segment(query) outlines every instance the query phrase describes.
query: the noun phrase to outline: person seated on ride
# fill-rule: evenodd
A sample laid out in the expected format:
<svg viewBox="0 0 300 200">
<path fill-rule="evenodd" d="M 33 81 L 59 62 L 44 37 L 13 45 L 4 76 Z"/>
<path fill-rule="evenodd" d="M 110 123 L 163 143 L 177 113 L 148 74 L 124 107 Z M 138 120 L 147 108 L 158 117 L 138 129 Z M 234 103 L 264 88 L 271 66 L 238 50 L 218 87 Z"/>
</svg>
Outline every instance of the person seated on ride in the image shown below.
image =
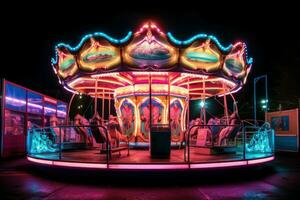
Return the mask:
<svg viewBox="0 0 300 200">
<path fill-rule="evenodd" d="M 58 120 L 56 116 L 54 115 L 53 114 L 50 118 L 49 123 L 50 121 L 50 126 L 51 130 L 53 130 L 56 135 L 57 141 L 57 142 L 61 141 L 62 143 L 64 140 L 64 130 L 62 128 L 58 127 L 59 123 L 58 125 Z M 60 137 L 60 141 L 59 139 Z"/>
<path fill-rule="evenodd" d="M 108 126 L 108 130 L 109 134 L 111 137 L 111 138 L 115 144 L 113 145 L 118 146 L 119 146 L 119 142 L 122 141 L 126 141 L 126 142 L 128 141 L 128 137 L 124 135 L 118 130 L 119 124 L 117 120 L 117 118 L 112 115 L 109 116 Z"/>
<path fill-rule="evenodd" d="M 98 113 L 96 113 L 90 120 L 91 127 L 92 126 L 96 126 L 96 129 L 97 127 L 101 135 L 101 139 L 102 137 L 106 142 L 108 138 L 108 142 L 111 143 L 111 137 L 109 133 L 108 133 L 106 137 L 106 133 L 104 129 L 105 127 L 106 129 L 106 126 L 103 119 L 102 119 Z M 95 138 L 95 135 L 94 136 Z"/>
<path fill-rule="evenodd" d="M 216 139 L 222 127 L 219 125 L 221 125 L 221 121 L 220 119 L 216 117 L 211 117 L 213 118 L 210 118 L 207 124 L 210 130 L 211 130 L 212 138 L 214 140 Z"/>
<path fill-rule="evenodd" d="M 220 145 L 220 146 L 225 142 L 224 144 L 227 145 L 227 141 L 225 140 L 232 132 L 238 128 L 240 127 L 238 126 L 237 125 L 237 121 L 238 123 L 237 119 L 233 118 L 230 121 L 229 127 L 228 125 L 227 127 L 222 129 L 219 135 L 218 141 L 218 145 Z"/>
<path fill-rule="evenodd" d="M 87 119 L 86 119 L 82 116 L 80 114 L 76 114 L 74 118 L 74 122 L 75 126 L 77 126 L 76 128 L 80 133 L 83 137 L 86 144 L 90 145 L 93 144 L 93 140 L 92 133 L 91 133 L 89 128 L 88 126 L 90 125 Z"/>
<path fill-rule="evenodd" d="M 201 119 L 200 118 L 196 118 L 196 121 L 195 119 L 192 125 L 191 123 L 190 137 L 192 137 L 197 136 L 199 128 L 200 128 L 202 127 L 196 126 L 194 125 L 201 125 L 202 123 L 201 124 Z M 194 126 L 196 127 L 193 127 Z"/>
</svg>

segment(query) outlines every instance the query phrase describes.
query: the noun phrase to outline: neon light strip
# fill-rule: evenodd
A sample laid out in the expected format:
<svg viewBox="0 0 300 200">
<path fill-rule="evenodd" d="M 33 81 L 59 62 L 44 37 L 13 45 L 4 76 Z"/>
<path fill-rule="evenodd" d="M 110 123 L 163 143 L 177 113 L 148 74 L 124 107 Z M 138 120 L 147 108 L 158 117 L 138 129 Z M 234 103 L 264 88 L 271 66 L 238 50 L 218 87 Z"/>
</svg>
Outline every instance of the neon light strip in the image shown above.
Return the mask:
<svg viewBox="0 0 300 200">
<path fill-rule="evenodd" d="M 6 101 L 8 101 L 9 103 L 9 101 L 17 103 L 24 105 L 26 105 L 26 101 L 10 97 L 5 97 Z M 44 109 L 50 111 L 61 113 L 61 114 L 66 115 L 66 112 L 59 110 L 58 110 L 51 108 L 45 106 Z M 43 108 L 43 106 L 36 104 L 28 102 L 28 106 L 29 106 L 41 109 Z"/>
<path fill-rule="evenodd" d="M 86 87 L 83 86 L 79 87 L 74 87 L 78 90 L 82 90 L 87 89 L 95 90 L 96 88 L 96 87 L 88 86 Z M 98 87 L 97 88 L 100 92 L 102 89 L 107 90 L 114 91 L 114 89 L 105 87 Z"/>
<path fill-rule="evenodd" d="M 111 73 L 99 74 L 91 75 L 92 78 L 106 77 L 109 77 L 120 74 L 117 72 L 113 72 L 115 73 Z"/>
<path fill-rule="evenodd" d="M 262 163 L 274 160 L 275 158 L 273 155 L 272 157 L 264 158 L 260 159 L 248 160 L 248 163 L 249 165 L 254 164 Z"/>
<path fill-rule="evenodd" d="M 218 95 L 218 97 L 221 97 L 227 95 L 231 93 L 232 94 L 237 92 L 243 88 L 241 86 L 236 89 L 226 93 Z"/>
<path fill-rule="evenodd" d="M 63 87 L 65 87 L 63 88 L 70 92 L 74 94 L 78 94 L 80 93 L 76 91 L 72 89 L 71 89 L 64 85 Z"/>
<path fill-rule="evenodd" d="M 190 84 L 205 82 L 212 82 L 219 81 L 224 83 L 232 87 L 235 87 L 236 85 L 235 83 L 223 78 L 213 78 L 209 79 L 201 79 L 188 82 L 184 82 L 177 85 L 180 86 Z"/>
<path fill-rule="evenodd" d="M 195 164 L 191 164 L 190 167 L 192 169 L 210 168 L 216 168 L 225 167 L 240 166 L 247 165 L 247 161 L 235 161 L 231 162 L 227 162 L 213 163 L 207 163 Z"/>
<path fill-rule="evenodd" d="M 53 99 L 46 97 L 44 97 L 44 99 L 47 103 L 48 102 L 55 104 L 57 103 L 57 101 Z"/>
<path fill-rule="evenodd" d="M 181 41 L 177 39 L 169 32 L 168 31 L 167 35 L 172 42 L 178 45 L 188 45 L 192 43 L 194 41 L 198 39 L 210 39 L 215 42 L 220 49 L 224 51 L 228 51 L 231 50 L 232 46 L 232 44 L 231 44 L 226 47 L 225 47 L 222 45 L 221 44 L 216 37 L 212 35 L 202 34 L 198 34 L 192 37 L 191 38 L 184 41 Z"/>
<path fill-rule="evenodd" d="M 73 167 L 83 168 L 114 169 L 141 169 L 139 170 L 148 169 L 158 170 L 175 169 L 189 169 L 189 165 L 187 164 L 109 164 L 109 165 L 101 163 L 80 163 L 72 162 L 56 161 L 40 159 L 29 157 L 27 155 L 27 160 L 37 163 L 42 164 L 58 166 Z M 226 167 L 245 166 L 255 164 L 268 162 L 274 160 L 274 156 L 270 157 L 251 160 L 237 161 L 224 162 L 214 163 L 208 163 L 190 164 L 190 169 L 200 169 L 219 168 Z"/>
<path fill-rule="evenodd" d="M 53 161 L 51 160 L 38 159 L 30 157 L 27 156 L 27 160 L 29 160 L 29 161 L 42 164 L 53 165 Z"/>
<path fill-rule="evenodd" d="M 169 75 L 169 73 L 167 72 L 132 72 L 133 75 L 151 75 L 149 74 L 154 75 Z"/>
<path fill-rule="evenodd" d="M 142 169 L 140 170 L 147 169 L 153 169 L 157 170 L 166 169 L 187 169 L 189 168 L 188 164 L 110 164 L 109 167 L 109 169 Z"/>
<path fill-rule="evenodd" d="M 225 88 L 221 87 L 207 87 L 205 88 L 201 87 L 199 88 L 192 88 L 188 90 L 192 91 L 205 90 L 221 90 Z"/>
<path fill-rule="evenodd" d="M 6 98 L 5 96 L 6 101 L 10 101 L 16 103 L 18 103 L 24 105 L 26 104 L 26 101 L 14 98 L 6 96 Z"/>
<path fill-rule="evenodd" d="M 183 73 L 182 74 L 183 76 L 194 78 L 204 78 L 204 79 L 209 77 L 210 76 L 198 74 Z"/>
<path fill-rule="evenodd" d="M 81 163 L 69 162 L 53 161 L 53 165 L 60 166 L 70 167 L 87 168 L 92 168 L 105 169 L 107 168 L 107 164 L 93 163 Z"/>
<path fill-rule="evenodd" d="M 72 167 L 83 168 L 92 168 L 105 169 L 107 168 L 107 164 L 93 163 L 82 163 L 70 162 L 54 161 L 50 160 L 38 159 L 30 157 L 27 156 L 27 160 L 29 160 L 29 161 L 41 164 L 44 164 L 58 166 Z"/>
<path fill-rule="evenodd" d="M 68 84 L 70 87 L 74 87 L 75 84 L 77 84 L 77 82 L 86 81 L 91 81 L 93 82 L 97 80 L 97 79 L 80 77 L 78 78 L 77 78 L 69 83 Z M 119 82 L 110 80 L 102 79 L 98 79 L 99 80 L 98 81 L 102 82 L 115 84 L 118 85 L 124 86 L 124 84 Z"/>
<path fill-rule="evenodd" d="M 107 77 L 113 77 L 117 79 L 127 83 L 131 85 L 133 84 L 133 82 L 127 78 L 126 78 L 122 76 L 117 72 L 113 73 L 109 73 L 101 74 L 91 75 L 92 78 Z"/>
</svg>

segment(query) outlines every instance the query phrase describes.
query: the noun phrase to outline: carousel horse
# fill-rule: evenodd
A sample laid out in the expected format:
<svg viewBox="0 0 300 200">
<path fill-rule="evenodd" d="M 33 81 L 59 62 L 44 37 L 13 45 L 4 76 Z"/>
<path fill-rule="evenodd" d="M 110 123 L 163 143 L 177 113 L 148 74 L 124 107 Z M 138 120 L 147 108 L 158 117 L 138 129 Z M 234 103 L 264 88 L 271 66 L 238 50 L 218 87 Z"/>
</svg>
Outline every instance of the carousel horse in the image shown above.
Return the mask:
<svg viewBox="0 0 300 200">
<path fill-rule="evenodd" d="M 89 128 L 90 125 L 87 119 L 86 119 L 82 116 L 79 114 L 77 114 L 74 119 L 74 123 L 76 127 L 75 128 L 76 132 L 80 135 L 83 136 L 85 143 L 89 146 L 91 146 L 93 143 L 93 138 L 91 132 L 91 130 Z"/>
</svg>

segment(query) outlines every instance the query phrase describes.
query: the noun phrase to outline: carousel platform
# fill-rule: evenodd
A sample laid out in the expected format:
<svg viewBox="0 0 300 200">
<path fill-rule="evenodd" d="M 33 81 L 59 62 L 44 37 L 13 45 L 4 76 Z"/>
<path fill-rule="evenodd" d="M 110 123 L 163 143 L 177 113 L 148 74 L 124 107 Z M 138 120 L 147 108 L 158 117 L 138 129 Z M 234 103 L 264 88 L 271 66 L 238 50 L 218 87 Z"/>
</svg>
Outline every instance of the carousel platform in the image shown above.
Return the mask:
<svg viewBox="0 0 300 200">
<path fill-rule="evenodd" d="M 232 167 L 245 166 L 267 162 L 273 160 L 274 156 L 271 154 L 255 154 L 244 157 L 244 155 L 239 153 L 206 155 L 195 149 L 190 148 L 190 154 L 185 156 L 185 149 L 172 149 L 170 157 L 162 159 L 160 158 L 151 158 L 149 150 L 132 149 L 129 156 L 126 151 L 115 153 L 113 153 L 111 159 L 107 159 L 107 155 L 100 153 L 99 149 L 87 150 L 71 150 L 60 153 L 62 154 L 54 153 L 47 153 L 31 155 L 26 156 L 28 160 L 36 164 L 47 165 L 53 167 L 82 168 L 103 169 L 126 170 L 180 170 L 216 168 Z"/>
</svg>

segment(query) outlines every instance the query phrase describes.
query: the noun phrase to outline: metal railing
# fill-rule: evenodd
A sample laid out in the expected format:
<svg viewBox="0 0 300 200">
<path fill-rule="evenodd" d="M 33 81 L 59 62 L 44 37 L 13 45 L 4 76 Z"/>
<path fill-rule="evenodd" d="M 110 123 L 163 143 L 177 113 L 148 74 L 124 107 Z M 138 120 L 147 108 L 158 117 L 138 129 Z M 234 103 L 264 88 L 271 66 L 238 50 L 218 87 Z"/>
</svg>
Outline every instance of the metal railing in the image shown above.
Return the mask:
<svg viewBox="0 0 300 200">
<path fill-rule="evenodd" d="M 200 147 L 205 148 L 205 147 L 209 148 L 220 147 L 227 147 L 225 146 L 221 146 L 221 144 L 215 144 L 217 143 L 213 140 L 219 139 L 220 135 L 220 134 L 225 128 L 229 128 L 232 127 L 233 129 L 238 128 L 238 130 L 232 130 L 227 134 L 232 134 L 232 131 L 237 131 L 238 133 L 242 127 L 242 125 L 228 125 L 222 124 L 220 125 L 194 125 L 189 128 L 186 135 L 185 136 L 185 140 L 187 141 L 187 145 L 185 147 L 185 161 L 186 159 L 189 164 L 191 162 L 190 157 L 190 147 Z M 197 145 L 191 145 L 191 134 L 192 131 L 195 131 L 196 133 L 192 135 L 193 136 L 199 136 L 199 129 L 200 131 L 203 130 L 207 132 L 201 134 L 206 134 L 205 138 L 204 144 Z M 213 134 L 212 128 L 217 128 L 220 130 L 217 130 L 217 134 Z M 211 142 L 207 143 L 207 139 L 206 137 L 208 137 L 210 141 Z M 226 136 L 227 135 L 224 135 L 224 139 L 227 139 Z M 236 135 L 234 138 L 240 134 L 236 133 Z M 186 157 L 186 151 L 187 153 L 187 160 Z M 197 139 L 196 143 L 198 141 L 198 137 Z M 187 151 L 186 149 L 187 147 Z"/>
<path fill-rule="evenodd" d="M 198 147 L 209 149 L 225 149 L 228 147 L 234 149 L 236 155 L 240 156 L 239 160 L 251 159 L 253 157 L 266 157 L 274 154 L 274 131 L 267 126 L 246 126 L 243 124 L 239 124 L 235 125 L 192 125 L 184 134 L 184 139 L 183 158 L 182 163 L 188 164 L 193 163 L 202 162 L 204 161 L 195 160 L 191 159 L 191 148 Z M 91 126 L 62 126 L 38 128 L 29 129 L 27 141 L 27 150 L 28 156 L 51 160 L 66 160 L 65 156 L 61 156 L 64 152 L 68 153 L 67 145 L 71 145 L 71 150 L 75 150 L 77 151 L 87 147 L 87 140 L 86 136 L 81 136 L 76 131 L 76 129 L 85 129 L 95 140 L 95 129 L 98 129 L 98 133 L 104 133 L 104 135 L 99 135 L 102 139 L 102 148 L 104 143 L 106 149 L 105 154 L 105 159 L 95 161 L 107 164 L 111 163 L 111 158 L 112 146 L 109 140 L 110 134 L 106 127 L 101 125 L 93 125 Z M 201 134 L 207 134 L 203 139 L 206 141 L 201 141 Z M 224 145 L 222 140 L 227 140 L 228 144 Z M 217 130 L 215 134 L 212 130 L 213 127 Z M 222 135 L 226 130 L 226 128 L 229 133 Z M 196 140 L 192 140 L 192 136 L 196 138 Z M 85 161 L 90 162 L 89 158 Z M 196 141 L 196 145 L 192 143 Z M 221 136 L 225 138 L 220 139 Z"/>
</svg>

